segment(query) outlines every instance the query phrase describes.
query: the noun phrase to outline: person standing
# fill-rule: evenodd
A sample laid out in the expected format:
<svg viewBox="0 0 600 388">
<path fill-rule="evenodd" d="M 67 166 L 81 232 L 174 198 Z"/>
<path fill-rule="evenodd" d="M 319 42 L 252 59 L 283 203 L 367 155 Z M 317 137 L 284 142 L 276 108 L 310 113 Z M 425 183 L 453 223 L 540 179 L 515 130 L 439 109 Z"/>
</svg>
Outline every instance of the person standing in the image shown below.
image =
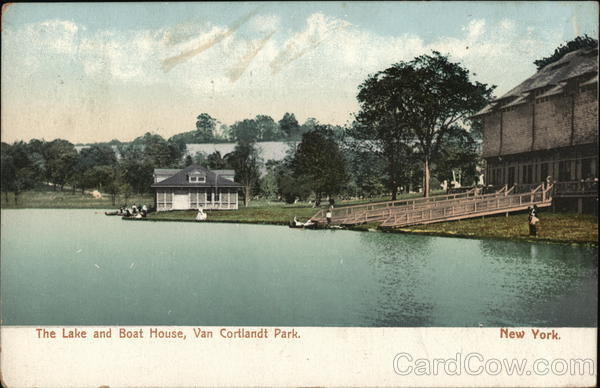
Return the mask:
<svg viewBox="0 0 600 388">
<path fill-rule="evenodd" d="M 528 225 L 529 227 L 529 235 L 537 237 L 537 225 L 540 221 L 538 217 L 537 218 L 538 210 L 538 209 L 536 205 L 529 207 Z"/>
</svg>

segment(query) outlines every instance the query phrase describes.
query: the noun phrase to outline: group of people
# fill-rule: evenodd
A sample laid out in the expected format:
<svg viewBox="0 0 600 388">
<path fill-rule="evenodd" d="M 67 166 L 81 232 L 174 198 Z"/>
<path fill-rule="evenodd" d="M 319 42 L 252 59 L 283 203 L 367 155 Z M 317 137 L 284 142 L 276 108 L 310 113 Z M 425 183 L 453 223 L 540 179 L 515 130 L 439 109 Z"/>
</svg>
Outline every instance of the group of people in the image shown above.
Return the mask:
<svg viewBox="0 0 600 388">
<path fill-rule="evenodd" d="M 129 207 L 123 206 L 119 208 L 119 213 L 126 217 L 145 218 L 148 212 L 148 209 L 146 205 L 142 205 L 141 207 L 135 204 L 133 204 L 130 209 Z"/>
</svg>

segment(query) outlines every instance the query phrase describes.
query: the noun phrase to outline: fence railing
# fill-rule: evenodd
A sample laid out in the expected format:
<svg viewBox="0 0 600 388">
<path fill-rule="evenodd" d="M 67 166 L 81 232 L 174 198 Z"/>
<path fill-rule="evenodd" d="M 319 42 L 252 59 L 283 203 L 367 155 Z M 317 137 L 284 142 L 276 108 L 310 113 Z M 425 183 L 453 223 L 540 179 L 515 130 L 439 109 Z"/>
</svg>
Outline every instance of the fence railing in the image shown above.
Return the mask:
<svg viewBox="0 0 600 388">
<path fill-rule="evenodd" d="M 558 195 L 565 194 L 589 194 L 598 193 L 598 182 L 589 180 L 587 181 L 569 181 L 555 182 L 555 189 L 554 193 Z"/>
<path fill-rule="evenodd" d="M 499 210 L 517 209 L 534 205 L 547 204 L 551 202 L 552 185 L 545 187 L 539 185 L 528 193 L 516 194 L 509 194 L 505 195 L 501 192 L 488 196 L 484 196 L 472 201 L 460 201 L 441 208 L 432 208 L 393 214 L 381 226 L 404 226 L 418 223 L 422 223 L 453 218 L 459 216 L 463 217 L 476 214 L 489 213 Z M 514 186 L 506 192 L 510 193 Z"/>
<path fill-rule="evenodd" d="M 447 200 L 452 200 L 473 197 L 479 195 L 479 188 L 473 188 L 465 192 L 459 193 L 411 199 L 391 201 L 374 202 L 365 204 L 342 206 L 332 209 L 332 220 L 337 221 L 359 216 L 366 212 L 381 210 L 399 207 L 403 208 L 409 206 L 416 208 L 421 205 L 435 202 L 439 202 Z M 312 218 L 314 219 L 325 218 L 326 209 L 320 209 Z"/>
<path fill-rule="evenodd" d="M 502 186 L 498 192 L 490 194 L 467 196 L 457 198 L 449 199 L 445 196 L 441 200 L 433 201 L 426 201 L 419 203 L 414 203 L 410 205 L 398 207 L 390 207 L 359 212 L 353 214 L 340 217 L 332 217 L 332 222 L 335 223 L 347 224 L 366 223 L 374 221 L 384 221 L 395 215 L 413 211 L 420 211 L 438 208 L 443 208 L 452 205 L 459 205 L 483 199 L 494 198 L 498 196 L 506 196 L 511 193 L 512 188 L 507 190 L 507 186 Z"/>
</svg>

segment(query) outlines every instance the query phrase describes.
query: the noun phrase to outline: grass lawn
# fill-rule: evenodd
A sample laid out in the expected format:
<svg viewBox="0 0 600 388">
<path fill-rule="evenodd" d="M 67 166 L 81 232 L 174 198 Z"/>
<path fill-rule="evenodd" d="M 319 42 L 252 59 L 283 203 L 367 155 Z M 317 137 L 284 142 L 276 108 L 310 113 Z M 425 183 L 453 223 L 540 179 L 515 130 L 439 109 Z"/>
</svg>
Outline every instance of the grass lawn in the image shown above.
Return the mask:
<svg viewBox="0 0 600 388">
<path fill-rule="evenodd" d="M 250 201 L 247 209 L 241 202 L 239 210 L 233 211 L 207 211 L 208 220 L 218 222 L 262 223 L 287 225 L 295 216 L 301 221 L 305 221 L 317 213 L 318 209 L 306 202 L 300 202 L 293 204 L 288 204 L 278 201 L 271 201 L 263 199 Z M 149 214 L 147 218 L 151 220 L 176 221 L 195 221 L 197 211 L 191 210 L 189 211 L 172 211 L 155 213 Z M 377 198 L 357 200 L 336 200 L 336 206 L 343 206 L 382 201 L 389 201 L 390 197 Z M 398 200 L 421 197 L 421 194 L 415 194 L 399 195 Z M 322 203 L 324 209 L 327 204 L 325 199 Z"/>
<path fill-rule="evenodd" d="M 81 194 L 81 192 L 72 193 L 72 190 L 65 190 L 63 191 L 28 191 L 23 193 L 18 196 L 18 200 L 15 205 L 14 194 L 8 193 L 8 203 L 4 194 L 2 192 L 0 208 L 5 209 L 32 208 L 76 208 L 111 209 L 117 207 L 125 203 L 124 197 L 117 197 L 116 206 L 112 204 L 112 198 L 108 195 L 98 199 L 94 198 L 89 194 Z M 128 198 L 127 203 L 130 205 L 134 203 L 150 205 L 154 203 L 152 194 L 134 195 Z"/>
<path fill-rule="evenodd" d="M 242 207 L 238 210 L 226 211 L 207 211 L 208 221 L 221 222 L 256 223 L 274 224 L 287 225 L 295 216 L 304 221 L 314 215 L 318 210 L 310 206 L 284 205 L 279 203 L 278 205 L 262 206 L 255 205 L 246 208 Z M 173 211 L 152 213 L 148 215 L 147 219 L 151 220 L 188 221 L 194 221 L 197 213 L 194 209 L 187 211 Z"/>
<path fill-rule="evenodd" d="M 467 237 L 478 237 L 503 238 L 536 241 L 594 244 L 598 244 L 598 220 L 596 216 L 564 213 L 541 212 L 539 216 L 540 220 L 538 227 L 538 237 L 530 237 L 528 229 L 528 215 L 524 213 L 511 214 L 507 217 L 503 215 L 424 225 L 419 225 L 398 229 L 394 231 L 404 232 Z"/>
</svg>

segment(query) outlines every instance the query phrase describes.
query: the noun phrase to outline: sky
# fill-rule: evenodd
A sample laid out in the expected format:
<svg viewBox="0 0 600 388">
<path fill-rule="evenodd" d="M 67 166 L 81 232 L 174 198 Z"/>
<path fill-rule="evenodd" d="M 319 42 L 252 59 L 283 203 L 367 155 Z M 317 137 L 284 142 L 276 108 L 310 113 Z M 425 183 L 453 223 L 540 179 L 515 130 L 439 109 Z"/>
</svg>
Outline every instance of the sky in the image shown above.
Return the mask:
<svg viewBox="0 0 600 388">
<path fill-rule="evenodd" d="M 598 4 L 594 2 L 275 2 L 157 3 L 24 3 L 5 6 L 2 14 L 1 141 L 63 138 L 75 143 L 118 140 L 127 141 L 148 132 L 157 133 L 166 138 L 178 133 L 195 129 L 196 116 L 205 111 L 226 125 L 264 113 L 279 121 L 285 112 L 294 113 L 300 123 L 312 116 L 322 123 L 343 125 L 350 122 L 358 109 L 356 98 L 359 86 L 369 75 L 385 69 L 395 63 L 437 50 L 469 69 L 474 80 L 497 86 L 495 94 L 499 96 L 536 72 L 534 60 L 550 55 L 559 44 L 584 34 L 598 39 Z"/>
</svg>

